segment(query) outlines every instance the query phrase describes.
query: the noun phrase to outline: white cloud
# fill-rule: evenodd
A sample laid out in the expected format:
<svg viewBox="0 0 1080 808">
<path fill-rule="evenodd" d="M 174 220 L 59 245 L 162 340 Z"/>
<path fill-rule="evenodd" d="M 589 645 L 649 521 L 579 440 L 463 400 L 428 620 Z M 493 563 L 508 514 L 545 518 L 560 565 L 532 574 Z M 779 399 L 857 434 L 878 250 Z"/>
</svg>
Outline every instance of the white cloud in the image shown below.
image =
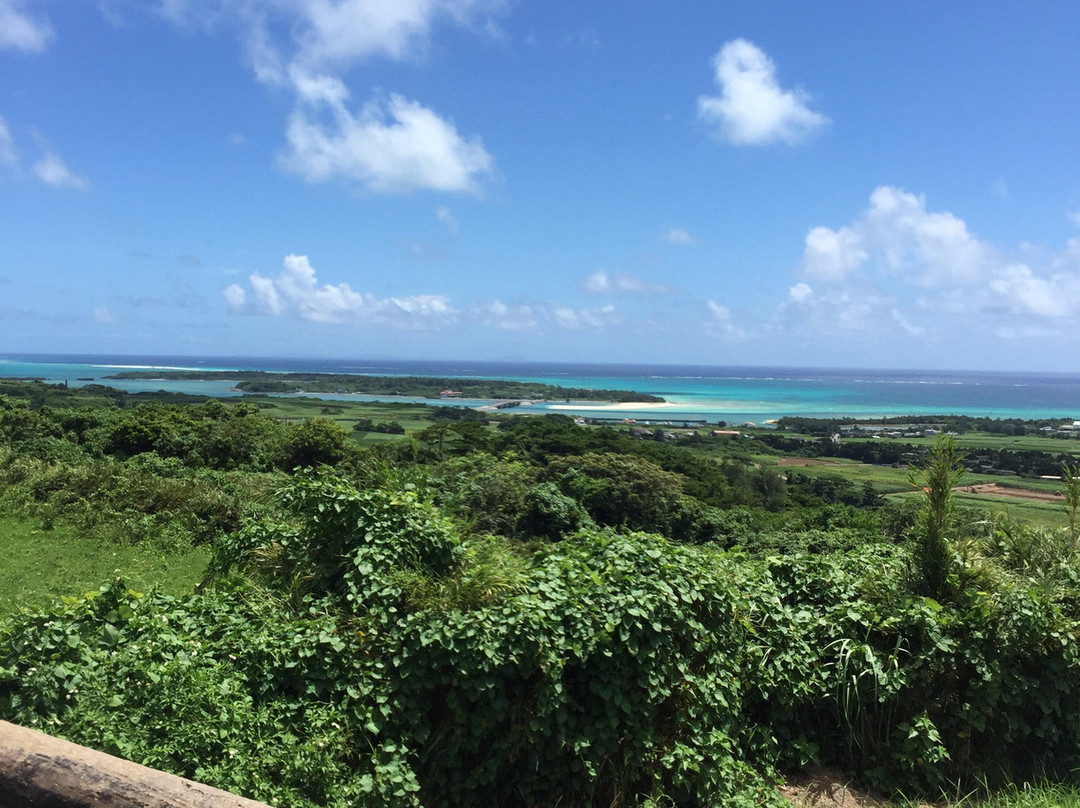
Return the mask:
<svg viewBox="0 0 1080 808">
<path fill-rule="evenodd" d="M 926 328 L 911 323 L 898 309 L 894 307 L 890 311 L 890 316 L 893 321 L 899 328 L 910 336 L 923 336 L 926 332 Z"/>
<path fill-rule="evenodd" d="M 708 318 L 706 328 L 711 335 L 732 339 L 741 339 L 747 336 L 745 331 L 735 325 L 733 316 L 727 306 L 714 300 L 707 300 L 706 305 Z"/>
<path fill-rule="evenodd" d="M 491 303 L 472 307 L 470 313 L 474 320 L 484 325 L 510 331 L 536 331 L 539 326 L 539 319 L 542 315 L 539 307 L 527 304 L 511 306 L 497 300 Z"/>
<path fill-rule="evenodd" d="M 268 277 L 256 272 L 249 276 L 247 286 L 235 283 L 223 288 L 222 294 L 229 311 L 236 314 L 278 317 L 294 317 L 316 323 L 343 324 L 405 330 L 430 330 L 443 329 L 465 322 L 514 332 L 541 331 L 548 327 L 580 331 L 599 330 L 622 323 L 623 318 L 613 305 L 578 309 L 556 303 L 533 303 L 507 304 L 499 300 L 486 303 L 475 303 L 463 309 L 455 308 L 446 296 L 425 294 L 402 297 L 378 298 L 369 293 L 356 292 L 348 283 L 320 284 L 307 256 L 291 254 L 284 259 L 282 272 L 275 277 Z"/>
<path fill-rule="evenodd" d="M 33 17 L 23 9 L 28 4 L 20 0 L 0 0 L 0 50 L 18 50 L 28 52 L 41 52 L 54 37 L 54 33 L 47 19 Z"/>
<path fill-rule="evenodd" d="M 447 206 L 439 206 L 436 210 L 436 217 L 447 229 L 454 237 L 458 237 L 460 230 L 460 223 Z"/>
<path fill-rule="evenodd" d="M 832 281 L 840 280 L 856 269 L 869 268 L 929 287 L 978 282 L 993 270 L 996 260 L 992 249 L 969 232 L 965 222 L 949 212 L 928 212 L 924 198 L 894 187 L 881 186 L 871 194 L 869 208 L 853 223 L 835 230 L 825 227 L 815 227 L 808 233 L 802 263 L 803 271 L 811 277 Z"/>
<path fill-rule="evenodd" d="M 246 0 L 154 0 L 153 9 L 175 25 L 190 31 L 208 31 L 226 24 L 237 29 L 257 81 L 295 94 L 295 104 L 286 126 L 286 146 L 278 162 L 286 170 L 313 182 L 340 180 L 376 193 L 405 193 L 419 189 L 449 192 L 475 191 L 494 166 L 479 137 L 459 135 L 453 122 L 420 103 L 395 95 L 374 99 L 357 110 L 348 105 L 350 94 L 343 76 L 358 63 L 378 58 L 397 61 L 421 59 L 438 24 L 462 26 L 494 38 L 501 36 L 495 21 L 509 3 L 505 0 Z M 134 0 L 126 0 L 131 7 L 139 7 Z"/>
<path fill-rule="evenodd" d="M 807 284 L 803 282 L 799 282 L 790 288 L 788 294 L 789 300 L 795 303 L 801 303 L 807 301 L 813 294 L 812 288 Z"/>
<path fill-rule="evenodd" d="M 587 277 L 583 284 L 583 288 L 587 293 L 595 295 L 608 294 L 639 294 L 660 295 L 668 293 L 670 289 L 667 285 L 663 284 L 650 283 L 632 274 L 620 272 L 609 273 L 605 270 L 599 270 Z"/>
<path fill-rule="evenodd" d="M 556 306 L 551 309 L 550 313 L 557 326 L 570 330 L 600 330 L 607 327 L 619 325 L 623 319 L 621 315 L 611 303 L 600 308 L 588 309 L 575 309 L 563 306 Z"/>
<path fill-rule="evenodd" d="M 1056 318 L 1073 317 L 1080 313 L 1080 275 L 1073 273 L 1058 273 L 1046 278 L 1038 277 L 1029 266 L 1019 264 L 1006 267 L 988 285 L 988 295 L 980 303 L 981 308 L 1033 315 L 1043 318 Z"/>
<path fill-rule="evenodd" d="M 890 322 L 911 335 L 919 326 L 913 326 L 901 316 L 894 299 L 869 286 L 830 288 L 815 292 L 807 284 L 797 284 L 789 290 L 787 299 L 780 307 L 778 314 L 780 323 L 788 329 L 803 332 L 826 334 L 857 332 L 885 333 Z"/>
<path fill-rule="evenodd" d="M 754 44 L 744 39 L 736 39 L 725 44 L 712 60 L 720 96 L 701 96 L 698 100 L 698 114 L 702 120 L 717 127 L 717 135 L 736 145 L 761 145 L 777 141 L 795 143 L 805 139 L 830 123 L 827 117 L 808 108 L 811 98 L 801 89 L 783 90 L 777 81 L 775 65 L 768 55 Z"/>
<path fill-rule="evenodd" d="M 952 338 L 977 332 L 1021 339 L 1052 334 L 1069 337 L 1080 329 L 1080 238 L 1070 239 L 1063 250 L 1053 254 L 1025 242 L 1018 251 L 1023 260 L 1011 260 L 969 230 L 965 221 L 948 211 L 928 211 L 924 198 L 894 187 L 882 186 L 873 191 L 867 209 L 850 223 L 837 229 L 816 226 L 808 233 L 800 271 L 815 281 L 814 289 L 802 281 L 791 287 L 779 310 L 779 323 L 823 334 L 833 330 L 886 333 L 890 324 L 896 334 L 918 337 L 933 332 Z"/>
<path fill-rule="evenodd" d="M 0 115 L 0 169 L 9 166 L 14 166 L 18 161 L 18 153 L 12 135 L 5 119 Z"/>
<path fill-rule="evenodd" d="M 689 231 L 683 228 L 670 228 L 664 235 L 664 241 L 674 244 L 690 246 L 697 245 L 699 242 Z"/>
<path fill-rule="evenodd" d="M 34 164 L 33 170 L 38 179 L 50 186 L 55 188 L 87 191 L 91 189 L 91 183 L 85 176 L 72 172 L 56 153 L 48 152 Z"/>
<path fill-rule="evenodd" d="M 312 182 L 340 179 L 351 180 L 369 191 L 403 193 L 419 190 L 473 191 L 478 188 L 479 178 L 492 172 L 493 161 L 478 137 L 463 139 L 452 123 L 416 102 L 392 94 L 388 103 L 369 102 L 355 115 L 345 107 L 347 92 L 340 81 L 326 77 L 305 80 L 301 92 L 306 100 L 327 108 L 330 120 L 328 124 L 313 119 L 306 108 L 299 107 L 292 112 L 287 129 L 288 151 L 281 156 L 282 166 Z"/>
<path fill-rule="evenodd" d="M 353 325 L 378 326 L 407 330 L 426 330 L 444 327 L 456 321 L 459 313 L 449 305 L 447 298 L 439 295 L 417 295 L 406 297 L 377 298 L 369 293 L 356 292 L 346 283 L 320 285 L 307 257 L 290 253 L 284 260 L 283 271 L 274 279 L 255 273 L 249 276 L 250 294 L 238 284 L 229 285 L 222 293 L 231 312 L 275 316 L 291 315 L 315 323 L 344 323 Z"/>
<path fill-rule="evenodd" d="M 486 11 L 494 11 L 499 4 L 477 0 L 396 0 L 390 3 L 383 0 L 295 0 L 287 4 L 298 18 L 299 28 L 295 36 L 299 49 L 297 60 L 303 64 L 347 66 L 367 57 L 379 55 L 398 60 L 416 57 L 427 45 L 432 26 L 442 17 L 464 25 Z"/>
<path fill-rule="evenodd" d="M 247 306 L 247 296 L 243 287 L 238 284 L 231 284 L 223 290 L 222 294 L 230 311 L 238 313 L 245 311 Z"/>
<path fill-rule="evenodd" d="M 846 226 L 834 231 L 826 227 L 815 227 L 806 235 L 805 250 L 802 264 L 805 272 L 811 277 L 829 280 L 837 280 L 843 277 L 850 271 L 858 267 L 868 258 L 868 254 L 861 246 L 862 238 L 854 231 Z"/>
<path fill-rule="evenodd" d="M 1080 227 L 1080 209 L 1072 211 L 1067 214 L 1068 218 L 1075 224 Z"/>
</svg>

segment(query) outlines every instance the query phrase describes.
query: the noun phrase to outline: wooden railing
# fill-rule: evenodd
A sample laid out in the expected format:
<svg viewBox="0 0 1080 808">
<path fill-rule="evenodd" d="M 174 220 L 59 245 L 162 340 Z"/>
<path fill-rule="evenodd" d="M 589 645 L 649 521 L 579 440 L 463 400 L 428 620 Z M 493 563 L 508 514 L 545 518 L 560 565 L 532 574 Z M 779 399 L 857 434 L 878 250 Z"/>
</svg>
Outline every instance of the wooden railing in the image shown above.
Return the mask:
<svg viewBox="0 0 1080 808">
<path fill-rule="evenodd" d="M 0 808 L 177 808 L 270 808 L 267 805 L 62 740 L 0 720 Z"/>
</svg>

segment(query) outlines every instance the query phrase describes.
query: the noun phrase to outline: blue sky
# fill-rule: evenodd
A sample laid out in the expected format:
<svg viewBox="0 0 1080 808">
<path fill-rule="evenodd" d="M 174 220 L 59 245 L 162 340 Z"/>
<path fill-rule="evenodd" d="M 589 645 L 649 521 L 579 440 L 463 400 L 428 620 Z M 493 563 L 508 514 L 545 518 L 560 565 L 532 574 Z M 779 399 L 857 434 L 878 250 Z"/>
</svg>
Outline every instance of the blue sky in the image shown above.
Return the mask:
<svg viewBox="0 0 1080 808">
<path fill-rule="evenodd" d="M 467 0 L 0 0 L 0 351 L 540 360 L 1078 371 L 1080 328 L 1080 8 L 1073 1 L 1030 4 L 916 3 L 526 2 Z"/>
</svg>

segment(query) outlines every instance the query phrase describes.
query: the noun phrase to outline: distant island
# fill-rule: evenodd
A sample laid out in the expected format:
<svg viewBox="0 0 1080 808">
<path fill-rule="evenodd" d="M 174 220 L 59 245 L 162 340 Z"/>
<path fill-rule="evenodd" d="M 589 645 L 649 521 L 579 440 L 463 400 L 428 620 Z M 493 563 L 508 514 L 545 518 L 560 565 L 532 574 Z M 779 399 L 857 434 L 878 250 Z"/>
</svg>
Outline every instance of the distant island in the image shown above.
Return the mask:
<svg viewBox="0 0 1080 808">
<path fill-rule="evenodd" d="M 600 401 L 620 403 L 665 403 L 665 398 L 633 391 L 585 388 L 571 388 L 532 382 L 481 379 L 286 372 L 282 373 L 262 371 L 141 370 L 121 372 L 104 377 L 113 380 L 236 381 L 235 389 L 247 393 L 276 393 L 283 394 L 306 393 L 406 396 L 433 399 L 457 399 Z"/>
</svg>

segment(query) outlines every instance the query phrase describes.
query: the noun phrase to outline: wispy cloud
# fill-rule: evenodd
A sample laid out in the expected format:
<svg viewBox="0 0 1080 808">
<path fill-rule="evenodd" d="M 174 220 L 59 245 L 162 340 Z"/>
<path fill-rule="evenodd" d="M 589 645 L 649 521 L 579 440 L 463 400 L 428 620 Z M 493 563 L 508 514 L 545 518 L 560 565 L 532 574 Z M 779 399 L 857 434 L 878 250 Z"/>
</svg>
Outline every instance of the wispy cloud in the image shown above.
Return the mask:
<svg viewBox="0 0 1080 808">
<path fill-rule="evenodd" d="M 16 165 L 18 161 L 18 152 L 6 120 L 0 115 L 0 169 L 7 167 Z"/>
<path fill-rule="evenodd" d="M 92 187 L 90 181 L 83 175 L 72 172 L 57 154 L 49 151 L 33 165 L 34 174 L 44 183 L 52 187 L 60 189 L 70 189 L 82 191 L 89 191 Z"/>
<path fill-rule="evenodd" d="M 794 143 L 804 140 L 824 128 L 830 122 L 826 116 L 810 109 L 811 97 L 800 88 L 785 91 L 776 78 L 776 68 L 771 58 L 757 46 L 744 39 L 736 39 L 725 44 L 713 59 L 714 77 L 721 93 L 717 96 L 700 96 L 698 100 L 698 114 L 703 121 L 715 127 L 714 131 L 717 136 L 736 145 L 762 145 L 778 141 Z"/>
<path fill-rule="evenodd" d="M 693 246 L 699 243 L 697 239 L 685 228 L 676 227 L 668 230 L 664 235 L 664 241 L 673 244 L 688 246 Z"/>
<path fill-rule="evenodd" d="M 460 232 L 460 223 L 447 206 L 439 206 L 436 210 L 436 218 L 445 226 L 452 236 L 457 237 Z"/>
<path fill-rule="evenodd" d="M 541 308 L 535 305 L 529 304 L 508 305 L 498 300 L 489 303 L 474 305 L 470 312 L 473 319 L 484 325 L 508 331 L 535 331 L 539 329 L 543 313 Z"/>
<path fill-rule="evenodd" d="M 46 18 L 33 15 L 25 10 L 29 4 L 20 0 L 0 0 L 0 50 L 15 50 L 34 53 L 43 51 L 54 36 L 52 26 Z"/>
<path fill-rule="evenodd" d="M 92 319 L 97 323 L 103 325 L 110 325 L 117 322 L 117 315 L 106 305 L 101 305 L 92 310 Z"/>
<path fill-rule="evenodd" d="M 735 324 L 733 315 L 727 306 L 715 300 L 706 300 L 707 315 L 706 320 L 706 329 L 710 334 L 727 339 L 743 339 L 747 336 L 746 332 Z"/>
<path fill-rule="evenodd" d="M 670 288 L 665 284 L 647 282 L 633 274 L 621 272 L 609 272 L 605 270 L 599 270 L 587 277 L 583 284 L 584 292 L 594 295 L 629 294 L 662 295 L 670 292 Z"/>
</svg>

